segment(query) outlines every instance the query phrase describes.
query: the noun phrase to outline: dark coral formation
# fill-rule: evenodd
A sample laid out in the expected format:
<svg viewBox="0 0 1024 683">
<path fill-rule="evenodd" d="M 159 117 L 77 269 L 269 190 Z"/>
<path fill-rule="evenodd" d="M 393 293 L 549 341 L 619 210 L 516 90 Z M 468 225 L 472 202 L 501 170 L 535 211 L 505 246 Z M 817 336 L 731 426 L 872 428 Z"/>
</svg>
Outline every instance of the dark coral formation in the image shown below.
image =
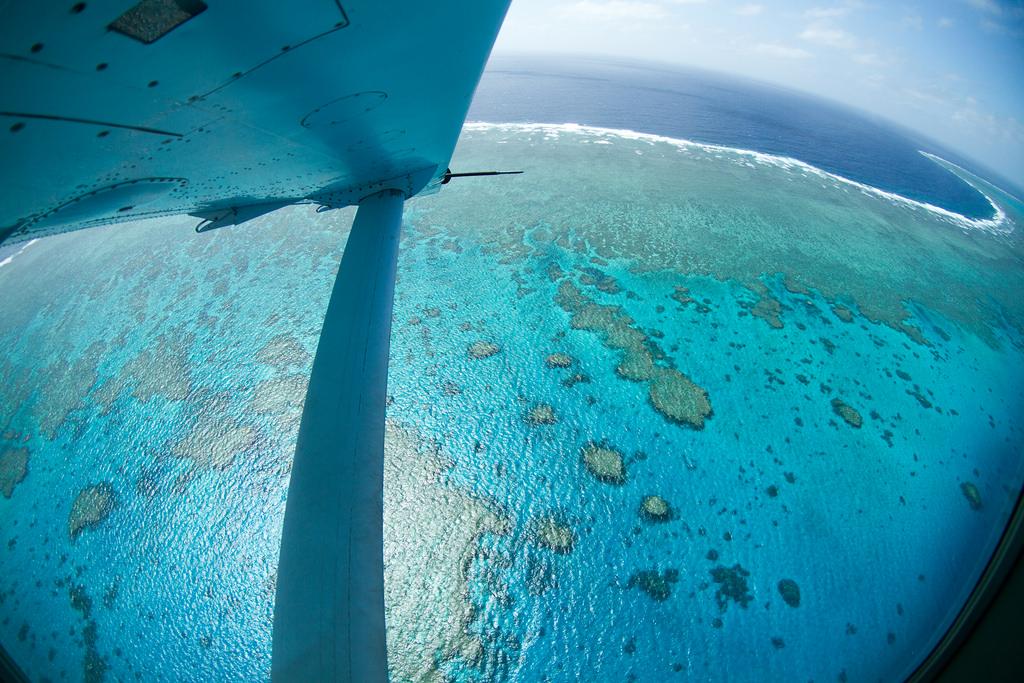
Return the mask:
<svg viewBox="0 0 1024 683">
<path fill-rule="evenodd" d="M 582 449 L 582 459 L 588 471 L 600 481 L 616 485 L 624 485 L 626 478 L 626 471 L 623 456 L 615 449 L 596 443 L 589 443 Z"/>
<path fill-rule="evenodd" d="M 559 306 L 572 315 L 570 324 L 572 328 L 593 332 L 600 336 L 605 346 L 624 353 L 616 371 L 619 376 L 630 381 L 649 383 L 649 399 L 653 407 L 669 421 L 696 429 L 702 429 L 706 418 L 711 417 L 712 409 L 706 391 L 666 361 L 666 354 L 640 330 L 636 327 L 632 318 L 619 306 L 600 305 L 586 297 L 573 283 L 566 281 L 560 284 L 556 299 Z"/>
<path fill-rule="evenodd" d="M 671 298 L 678 302 L 681 306 L 685 307 L 693 305 L 695 310 L 699 313 L 705 314 L 710 312 L 711 310 L 707 303 L 699 301 L 690 296 L 690 291 L 686 286 L 676 285 Z"/>
<path fill-rule="evenodd" d="M 838 398 L 834 398 L 830 401 L 834 413 L 842 418 L 846 423 L 855 428 L 860 428 L 863 423 L 862 417 L 858 411 Z"/>
<path fill-rule="evenodd" d="M 931 346 L 931 343 L 924 336 L 923 332 L 917 326 L 911 325 L 905 322 L 900 322 L 894 327 L 898 330 L 904 333 L 914 342 L 922 346 Z"/>
<path fill-rule="evenodd" d="M 538 519 L 532 530 L 531 536 L 534 542 L 538 545 L 559 554 L 568 554 L 572 552 L 577 539 L 576 534 L 572 527 L 557 517 L 550 515 Z"/>
<path fill-rule="evenodd" d="M 82 585 L 72 585 L 69 589 L 69 596 L 72 608 L 81 614 L 86 623 L 82 630 L 82 638 L 85 648 L 82 663 L 83 676 L 82 680 L 86 683 L 100 683 L 105 680 L 108 667 L 106 660 L 100 655 L 97 645 L 97 626 L 95 621 L 92 617 L 92 601 Z"/>
<path fill-rule="evenodd" d="M 753 598 L 749 591 L 747 579 L 749 572 L 740 565 L 736 563 L 732 568 L 720 565 L 710 570 L 713 581 L 719 585 L 715 595 L 718 606 L 721 612 L 726 611 L 730 600 L 742 608 L 746 608 Z"/>
<path fill-rule="evenodd" d="M 671 596 L 672 590 L 672 585 L 678 581 L 678 570 L 669 568 L 662 573 L 655 569 L 643 570 L 632 575 L 627 583 L 628 588 L 638 588 L 654 600 L 659 602 L 667 600 Z"/>
<path fill-rule="evenodd" d="M 68 526 L 69 537 L 74 540 L 87 528 L 95 527 L 104 521 L 117 504 L 116 495 L 112 485 L 106 481 L 95 485 L 89 486 L 81 490 L 74 501 L 69 515 Z"/>
<path fill-rule="evenodd" d="M 777 586 L 779 592 L 786 604 L 794 608 L 800 606 L 800 589 L 796 582 L 791 579 L 781 579 Z"/>
<path fill-rule="evenodd" d="M 524 419 L 529 424 L 533 426 L 548 425 L 555 424 L 557 420 L 553 407 L 545 403 L 538 403 L 530 408 Z"/>
<path fill-rule="evenodd" d="M 25 447 L 16 448 L 5 447 L 0 456 L 0 490 L 5 498 L 11 498 L 14 489 L 27 475 L 27 465 L 29 457 L 29 449 Z"/>
<path fill-rule="evenodd" d="M 596 268 L 592 267 L 584 267 L 580 276 L 580 280 L 582 284 L 593 287 L 608 294 L 616 294 L 622 292 L 621 288 L 615 278 Z"/>
<path fill-rule="evenodd" d="M 773 329 L 783 329 L 783 324 L 779 316 L 782 310 L 780 302 L 775 298 L 764 284 L 760 282 L 755 282 L 748 286 L 758 295 L 757 300 L 751 305 L 747 305 L 745 301 L 740 304 L 748 309 L 751 315 L 763 320 Z"/>
<path fill-rule="evenodd" d="M 576 384 L 585 383 L 590 383 L 590 377 L 583 373 L 575 373 L 562 381 L 562 385 L 568 388 L 573 388 Z"/>
<path fill-rule="evenodd" d="M 672 518 L 672 510 L 670 505 L 663 497 L 656 495 L 645 496 L 640 507 L 640 516 L 647 520 L 656 522 L 667 521 Z"/>
<path fill-rule="evenodd" d="M 501 351 L 500 346 L 491 342 L 485 341 L 478 341 L 469 346 L 468 353 L 473 358 L 480 359 L 484 359 L 495 355 Z"/>
<path fill-rule="evenodd" d="M 649 398 L 654 408 L 672 422 L 698 429 L 703 429 L 705 418 L 710 417 L 712 409 L 706 392 L 687 377 L 673 368 L 662 368 L 655 366 L 654 375 L 650 384 Z"/>
<path fill-rule="evenodd" d="M 982 507 L 982 498 L 979 490 L 976 485 L 971 482 L 963 482 L 960 486 L 962 492 L 973 510 L 980 510 Z"/>
<path fill-rule="evenodd" d="M 575 360 L 571 355 L 560 352 L 549 354 L 545 361 L 548 368 L 569 368 L 574 364 Z"/>
<path fill-rule="evenodd" d="M 907 394 L 916 399 L 923 409 L 931 409 L 933 406 L 932 402 L 926 398 L 917 385 L 916 384 L 913 390 L 909 389 L 905 390 Z"/>
<path fill-rule="evenodd" d="M 834 304 L 832 307 L 832 311 L 835 316 L 845 323 L 851 323 L 853 320 L 853 312 L 847 307 L 841 304 Z"/>
</svg>

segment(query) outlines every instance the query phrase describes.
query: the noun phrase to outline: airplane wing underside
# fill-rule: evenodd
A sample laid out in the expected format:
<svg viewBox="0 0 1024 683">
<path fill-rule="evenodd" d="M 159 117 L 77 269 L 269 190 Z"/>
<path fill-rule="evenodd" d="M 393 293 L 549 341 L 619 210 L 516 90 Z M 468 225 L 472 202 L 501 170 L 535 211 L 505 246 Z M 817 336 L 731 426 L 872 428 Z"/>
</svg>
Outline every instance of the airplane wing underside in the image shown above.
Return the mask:
<svg viewBox="0 0 1024 683">
<path fill-rule="evenodd" d="M 183 212 L 197 216 L 197 232 L 239 223 L 288 203 L 311 202 L 330 207 L 359 204 L 327 311 L 312 369 L 289 484 L 276 589 L 271 672 L 274 681 L 348 681 L 370 683 L 387 681 L 386 629 L 384 620 L 382 499 L 385 402 L 393 289 L 404 199 L 448 181 L 447 166 L 475 89 L 509 0 L 428 3 L 405 0 L 221 0 L 163 0 L 24 3 L 0 0 L 0 155 L 0 242 L 15 242 L 96 225 Z"/>
<path fill-rule="evenodd" d="M 293 0 L 287 3 L 246 0 L 98 0 L 70 2 L 0 2 L 4 17 L 0 35 L 0 242 L 10 243 L 90 226 L 159 215 L 189 213 L 215 226 L 290 203 L 313 202 L 333 207 L 351 204 L 384 188 L 400 189 L 407 197 L 438 183 L 443 176 L 475 87 L 508 4 L 507 0 L 429 3 L 404 0 Z"/>
</svg>

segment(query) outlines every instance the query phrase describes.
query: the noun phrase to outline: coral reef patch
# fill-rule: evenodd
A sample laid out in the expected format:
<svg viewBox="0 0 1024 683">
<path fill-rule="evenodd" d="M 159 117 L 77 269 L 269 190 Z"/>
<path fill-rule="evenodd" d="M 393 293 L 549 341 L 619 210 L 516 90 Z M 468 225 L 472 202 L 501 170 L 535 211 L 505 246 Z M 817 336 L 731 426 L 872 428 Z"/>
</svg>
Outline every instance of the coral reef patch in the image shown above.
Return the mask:
<svg viewBox="0 0 1024 683">
<path fill-rule="evenodd" d="M 196 470 L 226 470 L 231 467 L 238 454 L 252 446 L 256 438 L 255 429 L 224 413 L 218 400 L 214 399 L 204 404 L 200 415 L 195 421 L 187 434 L 172 447 L 172 454 L 176 457 L 192 461 Z"/>
<path fill-rule="evenodd" d="M 586 468 L 594 477 L 603 482 L 615 485 L 621 485 L 625 483 L 626 477 L 626 469 L 622 454 L 616 450 L 607 446 L 596 443 L 589 443 L 582 450 L 581 457 Z"/>
<path fill-rule="evenodd" d="M 834 413 L 842 418 L 846 423 L 855 428 L 860 428 L 863 423 L 862 415 L 854 408 L 838 398 L 832 398 L 831 403 L 832 409 Z"/>
<path fill-rule="evenodd" d="M 82 641 L 85 648 L 82 661 L 82 680 L 86 683 L 100 683 L 105 680 L 109 666 L 105 658 L 100 655 L 97 645 L 98 638 L 97 625 L 92 614 L 93 601 L 87 594 L 84 586 L 72 584 L 69 589 L 69 596 L 72 608 L 81 614 L 86 623 L 82 630 Z"/>
<path fill-rule="evenodd" d="M 959 485 L 964 496 L 973 510 L 980 510 L 983 506 L 981 494 L 977 486 L 971 482 L 964 482 Z"/>
<path fill-rule="evenodd" d="M 483 534 L 507 534 L 509 521 L 496 512 L 492 504 L 443 483 L 444 474 L 454 464 L 437 443 L 423 439 L 417 431 L 388 420 L 385 437 L 384 484 L 384 520 L 385 600 L 390 680 L 441 683 L 448 679 L 441 668 L 456 657 L 471 666 L 477 665 L 483 655 L 484 643 L 467 629 L 476 614 L 468 590 L 469 575 Z"/>
<path fill-rule="evenodd" d="M 670 568 L 661 573 L 656 569 L 642 570 L 632 575 L 627 584 L 627 588 L 638 588 L 655 601 L 662 602 L 668 599 L 672 593 L 672 586 L 678 581 L 679 575 L 678 570 Z"/>
<path fill-rule="evenodd" d="M 501 347 L 494 343 L 486 341 L 477 341 L 469 346 L 468 353 L 472 358 L 481 359 L 488 358 L 497 354 L 501 351 Z"/>
<path fill-rule="evenodd" d="M 671 520 L 672 516 L 672 509 L 668 502 L 660 496 L 656 495 L 650 495 L 644 497 L 641 503 L 640 510 L 640 516 L 649 521 L 654 521 L 658 522 Z"/>
<path fill-rule="evenodd" d="M 16 485 L 23 481 L 28 471 L 29 449 L 25 447 L 5 447 L 0 454 L 0 490 L 5 498 L 11 498 Z"/>
<path fill-rule="evenodd" d="M 533 426 L 550 425 L 557 423 L 557 418 L 552 406 L 545 403 L 540 403 L 531 407 L 524 418 L 527 423 Z"/>
<path fill-rule="evenodd" d="M 616 373 L 624 379 L 636 382 L 646 382 L 649 386 L 649 399 L 653 407 L 669 421 L 695 429 L 702 429 L 705 421 L 712 413 L 712 407 L 706 391 L 670 364 L 665 354 L 646 334 L 636 327 L 632 318 L 619 306 L 601 305 L 588 298 L 574 283 L 566 281 L 560 284 L 555 300 L 562 309 L 571 314 L 570 326 L 574 329 L 590 331 L 598 335 L 607 348 L 623 352 Z"/>
<path fill-rule="evenodd" d="M 558 368 L 569 368 L 575 363 L 575 359 L 571 355 L 561 352 L 557 352 L 548 355 L 545 360 L 546 366 L 553 369 Z"/>
<path fill-rule="evenodd" d="M 537 519 L 531 531 L 531 537 L 537 545 L 559 554 L 570 554 L 574 548 L 578 537 L 571 526 L 557 517 L 549 515 Z"/>
<path fill-rule="evenodd" d="M 157 396 L 162 396 L 168 400 L 179 401 L 185 400 L 191 392 L 190 362 L 188 357 L 187 348 L 192 342 L 195 335 L 182 331 L 173 331 L 159 336 L 155 345 L 145 349 L 126 364 L 122 372 L 125 377 L 125 381 L 133 383 L 132 396 L 146 403 Z"/>
<path fill-rule="evenodd" d="M 783 579 L 778 582 L 777 588 L 780 594 L 787 605 L 794 608 L 799 607 L 801 596 L 799 587 L 796 582 L 791 579 Z"/>
<path fill-rule="evenodd" d="M 853 320 L 853 312 L 846 306 L 837 303 L 832 306 L 832 313 L 844 323 L 851 323 Z"/>
<path fill-rule="evenodd" d="M 759 281 L 755 281 L 748 286 L 757 296 L 756 301 L 751 305 L 746 306 L 752 316 L 759 318 L 769 325 L 773 329 L 782 329 L 784 326 L 780 316 L 782 309 L 781 303 L 775 298 L 764 284 Z"/>
<path fill-rule="evenodd" d="M 105 520 L 117 505 L 115 490 L 110 482 L 103 482 L 86 487 L 79 492 L 72 505 L 68 520 L 68 534 L 73 541 L 86 529 L 96 527 Z"/>
<path fill-rule="evenodd" d="M 715 596 L 720 612 L 725 612 L 730 601 L 745 609 L 753 599 L 746 579 L 751 574 L 738 563 L 731 567 L 720 565 L 710 570 L 713 581 L 718 585 Z"/>
<path fill-rule="evenodd" d="M 270 339 L 256 354 L 256 360 L 261 363 L 282 370 L 292 367 L 306 368 L 311 362 L 311 356 L 298 339 L 289 334 L 281 334 Z"/>
</svg>

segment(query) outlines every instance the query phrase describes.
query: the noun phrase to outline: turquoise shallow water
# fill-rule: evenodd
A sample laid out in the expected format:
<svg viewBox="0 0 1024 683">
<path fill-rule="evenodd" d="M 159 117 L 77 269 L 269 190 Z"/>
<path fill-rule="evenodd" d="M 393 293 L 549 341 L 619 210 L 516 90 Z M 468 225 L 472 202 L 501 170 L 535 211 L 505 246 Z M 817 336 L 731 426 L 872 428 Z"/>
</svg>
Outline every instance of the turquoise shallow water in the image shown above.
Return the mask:
<svg viewBox="0 0 1024 683">
<path fill-rule="evenodd" d="M 975 225 L 777 160 L 629 135 L 530 127 L 470 127 L 456 155 L 461 166 L 522 165 L 525 176 L 454 184 L 407 206 L 393 329 L 385 519 L 390 662 L 393 680 L 796 680 L 891 680 L 910 671 L 953 617 L 995 543 L 1021 485 L 1021 266 L 1012 198 L 995 198 L 1007 217 L 998 225 Z M 277 546 L 304 385 L 351 214 L 295 206 L 233 229 L 196 236 L 188 219 L 168 219 L 56 237 L 32 244 L 0 269 L 4 454 L 28 448 L 27 473 L 0 502 L 0 641 L 34 677 L 71 680 L 261 680 L 268 678 Z M 700 430 L 667 420 L 648 399 L 648 385 L 616 374 L 622 355 L 599 330 L 575 327 L 556 296 L 569 283 L 627 327 L 643 332 L 645 351 L 662 367 L 673 366 L 705 390 L 714 411 Z M 605 484 L 587 471 L 580 454 L 591 441 L 613 448 L 625 458 L 625 483 Z M 90 525 L 75 497 L 103 481 L 112 488 L 108 509 Z M 547 518 L 569 530 L 572 552 L 551 551 L 538 531 Z M 670 502 L 673 519 L 654 523 L 639 515 L 641 500 L 654 493 Z M 799 585 L 799 607 L 788 606 L 777 586 L 785 578 Z M 862 426 L 854 427 L 833 409 L 834 398 L 856 409 Z M 635 577 L 645 570 L 671 577 L 644 592 Z M 544 359 L 556 351 L 573 356 L 573 368 L 549 368 Z M 541 403 L 552 408 L 553 425 L 524 420 Z M 467 352 L 478 341 L 501 349 L 485 359 Z M 982 504 L 976 510 L 961 486 L 975 486 Z M 576 372 L 590 381 L 564 384 Z"/>
</svg>

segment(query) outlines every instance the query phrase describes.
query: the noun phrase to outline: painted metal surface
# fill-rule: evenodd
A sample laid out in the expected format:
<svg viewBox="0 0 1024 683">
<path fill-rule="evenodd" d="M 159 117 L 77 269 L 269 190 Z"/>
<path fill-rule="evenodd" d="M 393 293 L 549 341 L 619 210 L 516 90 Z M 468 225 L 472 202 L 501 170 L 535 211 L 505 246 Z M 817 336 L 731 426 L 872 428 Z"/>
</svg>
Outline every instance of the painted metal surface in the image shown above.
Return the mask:
<svg viewBox="0 0 1024 683">
<path fill-rule="evenodd" d="M 394 283 L 404 194 L 390 189 L 362 201 L 348 239 L 323 326 L 308 387 L 289 486 L 278 572 L 273 635 L 272 677 L 274 681 L 349 681 L 371 683 L 387 681 L 383 580 L 383 469 L 385 404 Z"/>
<path fill-rule="evenodd" d="M 148 44 L 109 27 L 121 17 L 143 4 L 135 0 L 93 0 L 89 2 L 3 2 L 0 45 L 0 241 L 15 242 L 57 232 L 157 215 L 189 213 L 205 220 L 241 206 L 315 202 L 340 207 L 385 188 L 399 188 L 407 197 L 440 183 L 479 77 L 509 1 L 423 3 L 407 0 L 295 0 L 288 3 L 245 0 L 219 0 Z"/>
</svg>

